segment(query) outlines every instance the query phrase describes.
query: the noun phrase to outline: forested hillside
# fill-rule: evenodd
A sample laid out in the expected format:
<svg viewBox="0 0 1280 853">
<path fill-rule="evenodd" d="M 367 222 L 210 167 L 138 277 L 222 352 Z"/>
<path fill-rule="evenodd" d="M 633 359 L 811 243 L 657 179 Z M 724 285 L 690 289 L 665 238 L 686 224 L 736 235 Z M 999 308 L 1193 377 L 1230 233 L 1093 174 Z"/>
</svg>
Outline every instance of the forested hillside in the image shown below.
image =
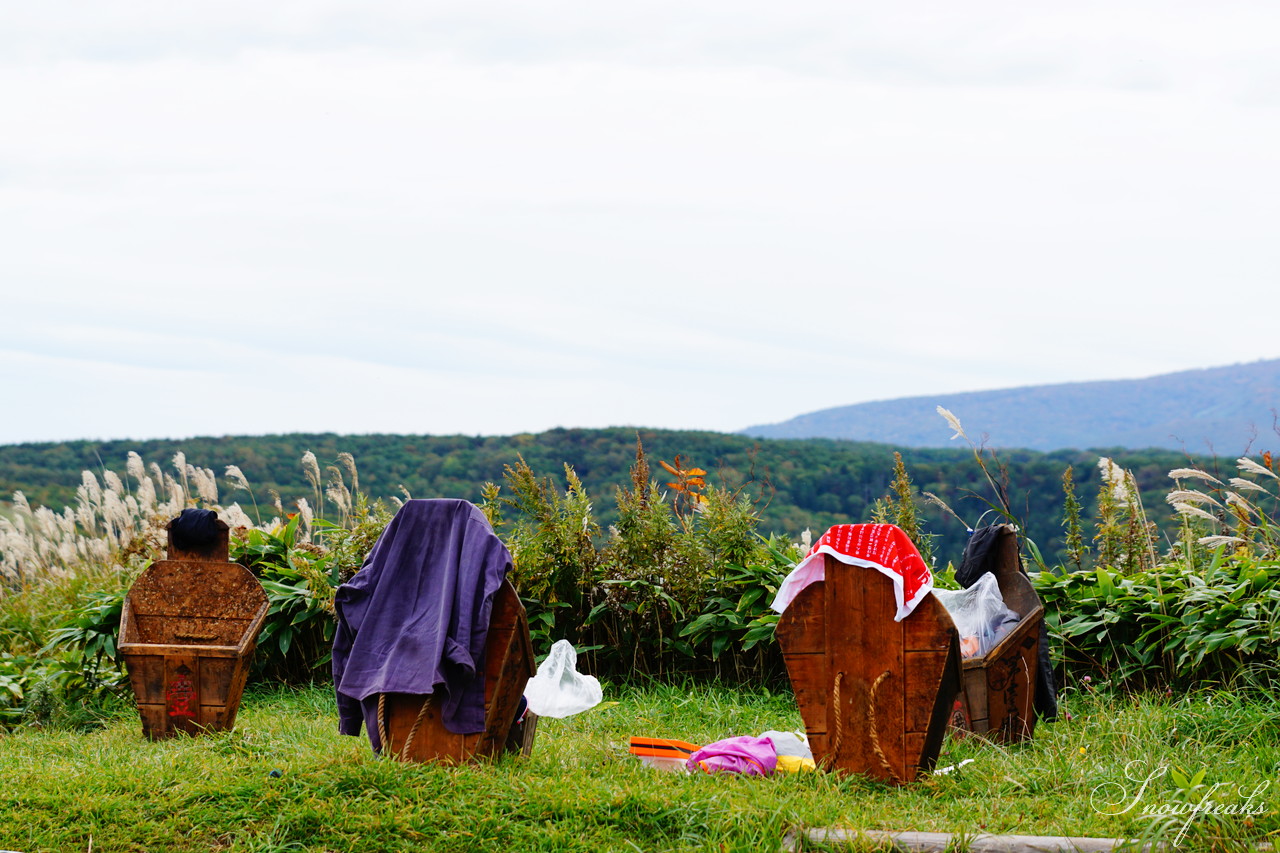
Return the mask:
<svg viewBox="0 0 1280 853">
<path fill-rule="evenodd" d="M 477 501 L 486 480 L 501 483 L 505 467 L 523 456 L 536 472 L 564 488 L 563 465 L 570 464 L 581 477 L 603 524 L 613 521 L 615 487 L 622 483 L 634 458 L 637 433 L 651 460 L 680 460 L 709 470 L 709 483 L 737 488 L 758 499 L 764 529 L 796 538 L 805 527 L 818 532 L 833 524 L 868 520 L 873 502 L 887 494 L 893 471 L 893 446 L 829 440 L 772 440 L 717 433 L 615 428 L 566 430 L 500 437 L 302 434 L 138 441 L 84 441 L 0 446 L 0 497 L 7 501 L 14 491 L 22 491 L 31 503 L 60 507 L 73 499 L 83 470 L 124 472 L 127 453 L 132 451 L 172 472 L 173 454 L 182 450 L 188 462 L 218 473 L 223 502 L 237 501 L 252 515 L 254 503 L 244 491 L 234 492 L 222 476 L 227 465 L 238 465 L 254 489 L 254 498 L 265 516 L 273 488 L 287 504 L 300 497 L 314 497 L 298 463 L 305 450 L 315 453 L 321 466 L 334 465 L 339 451 L 352 453 L 358 466 L 361 490 L 373 497 L 389 497 L 403 487 L 414 497 L 459 497 Z M 1010 452 L 1000 454 L 1014 510 L 1048 557 L 1061 549 L 1062 472 L 1072 465 L 1079 494 L 1088 507 L 1095 501 L 1099 481 L 1098 452 Z M 968 524 L 977 525 L 994 497 L 970 450 L 901 448 L 910 475 L 917 488 L 941 496 Z M 1169 451 L 1116 451 L 1104 453 L 1135 473 L 1152 520 L 1162 523 L 1171 516 L 1162 499 L 1169 489 L 1168 470 L 1187 464 L 1187 456 Z M 963 526 L 931 506 L 921 509 L 929 531 L 939 536 L 935 549 L 941 560 L 958 559 L 966 533 Z"/>
</svg>

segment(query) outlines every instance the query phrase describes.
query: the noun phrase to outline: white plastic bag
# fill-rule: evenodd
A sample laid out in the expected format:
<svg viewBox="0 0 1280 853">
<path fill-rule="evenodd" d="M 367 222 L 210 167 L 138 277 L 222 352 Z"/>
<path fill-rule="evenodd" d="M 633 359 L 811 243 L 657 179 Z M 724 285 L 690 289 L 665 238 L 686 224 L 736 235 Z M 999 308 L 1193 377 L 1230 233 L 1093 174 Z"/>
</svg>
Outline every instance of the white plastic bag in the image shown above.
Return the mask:
<svg viewBox="0 0 1280 853">
<path fill-rule="evenodd" d="M 764 731 L 760 736 L 768 739 L 773 743 L 776 753 L 780 756 L 792 756 L 810 760 L 813 760 L 813 754 L 806 738 L 795 732 L 785 732 L 774 730 Z"/>
<path fill-rule="evenodd" d="M 965 658 L 986 655 L 1020 620 L 1019 615 L 1004 604 L 995 574 L 986 573 L 967 590 L 947 590 L 935 588 L 932 592 L 946 608 L 960 634 L 962 654 Z"/>
<path fill-rule="evenodd" d="M 590 709 L 602 701 L 602 689 L 599 682 L 595 677 L 578 673 L 576 669 L 577 652 L 568 641 L 563 639 L 554 643 L 547 658 L 539 665 L 536 675 L 526 684 L 525 695 L 530 710 L 541 717 L 562 718 Z"/>
</svg>

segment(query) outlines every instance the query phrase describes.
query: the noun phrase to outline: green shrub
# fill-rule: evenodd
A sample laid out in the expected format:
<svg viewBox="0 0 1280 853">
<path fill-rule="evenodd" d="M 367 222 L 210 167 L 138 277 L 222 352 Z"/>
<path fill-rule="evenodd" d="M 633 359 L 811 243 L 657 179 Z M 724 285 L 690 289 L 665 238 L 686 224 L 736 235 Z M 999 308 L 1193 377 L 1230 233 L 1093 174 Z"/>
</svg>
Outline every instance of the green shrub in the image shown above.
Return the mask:
<svg viewBox="0 0 1280 853">
<path fill-rule="evenodd" d="M 1205 569 L 1197 569 L 1185 562 L 1171 562 L 1129 576 L 1104 567 L 1054 576 L 1043 572 L 1036 577 L 1037 589 L 1046 608 L 1046 617 L 1067 668 L 1107 676 L 1132 685 L 1188 686 L 1206 683 L 1229 684 L 1254 669 L 1274 666 L 1276 642 L 1280 640 L 1280 561 L 1255 559 L 1219 548 Z"/>
<path fill-rule="evenodd" d="M 334 600 L 337 587 L 355 573 L 391 517 L 383 504 L 357 500 L 345 520 L 349 526 L 339 526 L 320 519 L 311 520 L 322 545 L 301 537 L 302 514 L 296 515 L 277 530 L 252 528 L 241 530 L 233 540 L 231 558 L 258 576 L 270 603 L 267 618 L 260 636 L 253 669 L 256 677 L 289 683 L 299 683 L 326 677 L 335 627 Z"/>
<path fill-rule="evenodd" d="M 501 497 L 499 488 L 486 484 L 484 510 L 512 553 L 513 566 L 510 578 L 525 600 L 531 632 L 537 646 L 544 648 L 557 638 L 568 638 L 578 646 L 588 592 L 598 579 L 599 557 L 594 542 L 600 531 L 593 517 L 589 498 L 571 466 L 564 465 L 567 487 L 562 494 L 549 479 L 540 479 L 521 456 L 515 465 L 507 466 L 505 479 L 512 497 Z M 506 523 L 504 509 L 516 515 L 514 521 Z"/>
<path fill-rule="evenodd" d="M 780 652 L 774 640 L 774 633 L 780 616 L 769 607 L 788 570 L 802 555 L 793 544 L 774 536 L 756 550 L 744 564 L 728 564 L 726 573 L 718 581 L 715 593 L 706 599 L 698 615 L 680 631 L 681 642 L 676 647 L 690 658 L 708 658 L 716 664 L 716 674 L 722 677 L 730 674 L 735 681 L 776 681 L 784 675 Z M 723 656 L 726 666 L 720 666 Z"/>
<path fill-rule="evenodd" d="M 1161 558 L 1156 555 L 1156 537 L 1147 519 L 1132 475 L 1104 457 L 1099 463 L 1103 476 L 1095 525 L 1096 567 L 1080 568 L 1059 576 L 1041 572 L 1036 581 L 1052 634 L 1059 642 L 1061 661 L 1066 667 L 1104 675 L 1126 684 L 1188 687 L 1197 684 L 1231 684 L 1275 665 L 1274 648 L 1280 636 L 1280 553 L 1273 516 L 1280 501 L 1273 489 L 1278 479 L 1270 454 L 1264 454 L 1262 463 L 1243 457 L 1236 462 L 1241 475 L 1225 481 L 1198 468 L 1179 468 L 1168 472 L 1175 485 L 1166 498 L 1180 517 L 1180 532 Z"/>
<path fill-rule="evenodd" d="M 42 653 L 58 648 L 69 650 L 82 662 L 81 668 L 88 683 L 93 683 L 93 673 L 100 672 L 107 663 L 117 671 L 121 671 L 122 657 L 117 648 L 123 605 L 127 590 L 121 589 L 83 593 L 77 606 L 60 627 L 53 631 Z"/>
<path fill-rule="evenodd" d="M 616 489 L 617 521 L 602 539 L 592 516 L 591 503 L 571 467 L 566 466 L 566 487 L 562 494 L 549 480 L 540 480 L 523 460 L 508 468 L 506 482 L 512 497 L 502 497 L 497 486 L 487 486 L 485 508 L 511 549 L 515 565 L 512 577 L 525 604 L 536 646 L 541 650 L 560 637 L 574 641 L 592 673 L 609 676 L 715 675 L 735 679 L 761 679 L 778 673 L 778 656 L 770 641 L 777 616 L 766 609 L 790 559 L 778 556 L 790 547 L 779 540 L 767 542 L 757 534 L 758 514 L 743 490 L 705 485 L 701 469 L 661 463 L 676 480 L 668 484 L 672 501 L 653 479 L 643 447 L 638 443 L 628 484 Z"/>
</svg>

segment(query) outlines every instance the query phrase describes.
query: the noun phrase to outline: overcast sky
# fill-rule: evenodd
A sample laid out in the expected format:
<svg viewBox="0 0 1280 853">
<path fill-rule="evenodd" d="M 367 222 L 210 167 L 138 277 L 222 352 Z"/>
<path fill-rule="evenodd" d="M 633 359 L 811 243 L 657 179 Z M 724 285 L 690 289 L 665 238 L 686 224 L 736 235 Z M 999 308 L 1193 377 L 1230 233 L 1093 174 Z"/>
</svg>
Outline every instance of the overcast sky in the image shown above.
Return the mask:
<svg viewBox="0 0 1280 853">
<path fill-rule="evenodd" d="M 733 430 L 827 407 L 878 399 L 1068 381 L 1137 377 L 1279 356 L 1280 7 L 1272 3 L 1066 3 L 643 2 L 157 2 L 5 4 L 0 12 L 0 413 L 0 442 L 309 431 L 504 434 L 563 426 L 635 425 Z"/>
</svg>

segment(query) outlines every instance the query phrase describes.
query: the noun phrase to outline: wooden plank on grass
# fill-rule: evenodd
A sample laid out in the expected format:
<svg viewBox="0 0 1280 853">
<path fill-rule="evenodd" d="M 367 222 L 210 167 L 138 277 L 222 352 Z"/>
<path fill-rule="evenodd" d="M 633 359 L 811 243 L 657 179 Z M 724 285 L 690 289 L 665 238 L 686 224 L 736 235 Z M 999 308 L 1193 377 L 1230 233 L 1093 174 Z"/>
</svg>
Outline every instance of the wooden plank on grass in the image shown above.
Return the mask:
<svg viewBox="0 0 1280 853">
<path fill-rule="evenodd" d="M 973 853 L 1101 853 L 1119 850 L 1148 853 L 1166 849 L 1162 844 L 1146 844 L 1139 846 L 1132 840 L 1109 838 L 978 834 L 971 836 L 959 834 L 928 832 L 902 832 L 829 828 L 791 831 L 783 840 L 782 851 L 803 851 L 808 843 L 828 845 L 867 843 L 877 844 L 885 849 L 929 853 L 960 849 Z"/>
</svg>

